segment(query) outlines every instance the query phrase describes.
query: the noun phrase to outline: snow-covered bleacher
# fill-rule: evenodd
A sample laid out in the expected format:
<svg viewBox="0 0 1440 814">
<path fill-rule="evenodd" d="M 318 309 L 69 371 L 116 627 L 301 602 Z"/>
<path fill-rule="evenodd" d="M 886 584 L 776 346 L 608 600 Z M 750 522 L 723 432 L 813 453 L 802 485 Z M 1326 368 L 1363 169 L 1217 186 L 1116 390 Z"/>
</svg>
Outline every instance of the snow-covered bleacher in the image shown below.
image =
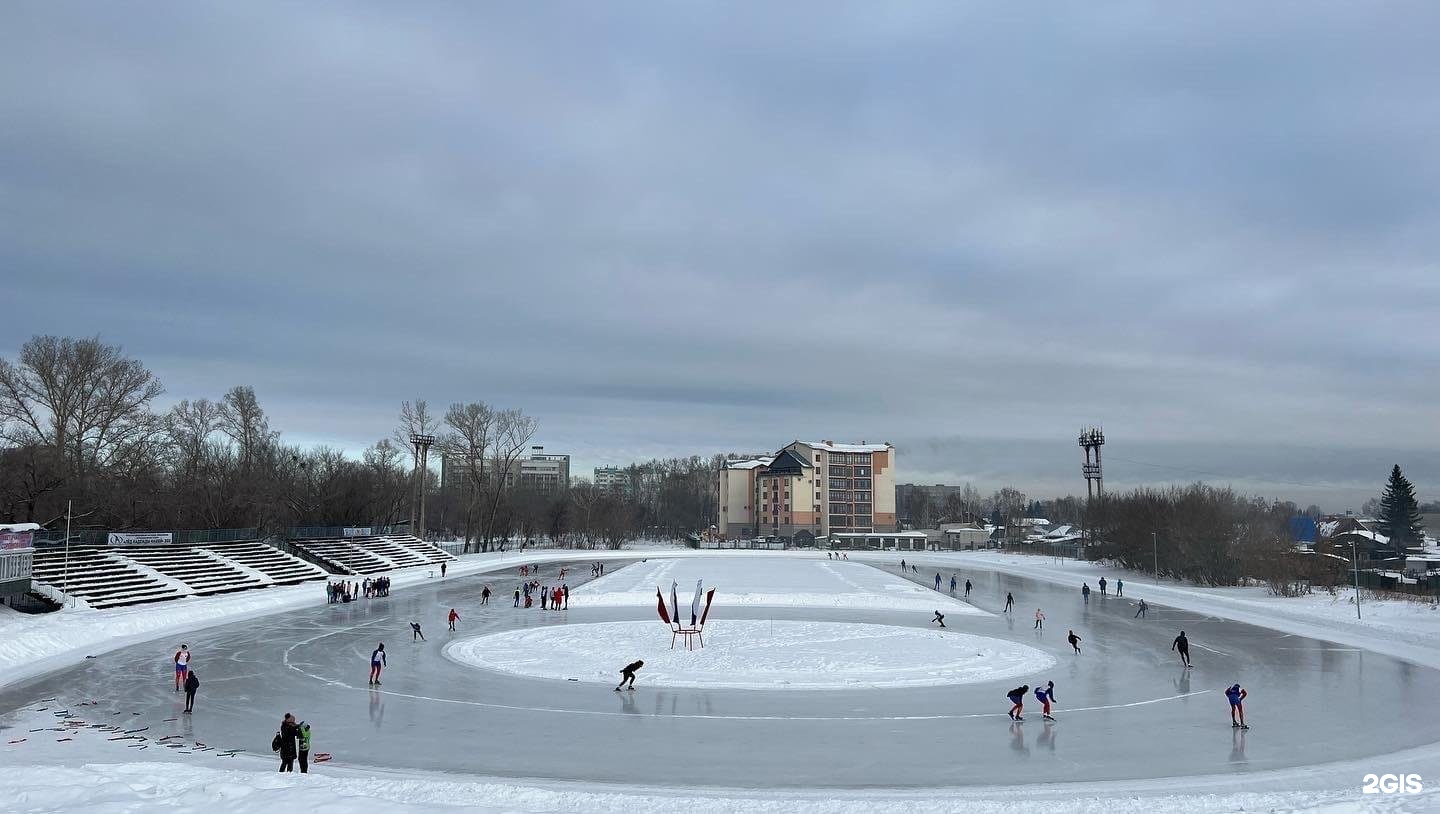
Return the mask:
<svg viewBox="0 0 1440 814">
<path fill-rule="evenodd" d="M 170 544 L 147 546 L 70 546 L 67 566 L 64 546 L 41 546 L 35 550 L 33 580 L 82 599 L 96 609 L 195 596 L 202 596 L 324 579 L 328 576 L 323 569 L 264 543 L 254 540 L 190 545 Z"/>
<path fill-rule="evenodd" d="M 291 545 L 336 573 L 355 575 L 379 573 L 396 569 L 454 561 L 455 557 L 436 546 L 409 535 L 366 536 L 301 539 L 291 541 Z"/>
</svg>

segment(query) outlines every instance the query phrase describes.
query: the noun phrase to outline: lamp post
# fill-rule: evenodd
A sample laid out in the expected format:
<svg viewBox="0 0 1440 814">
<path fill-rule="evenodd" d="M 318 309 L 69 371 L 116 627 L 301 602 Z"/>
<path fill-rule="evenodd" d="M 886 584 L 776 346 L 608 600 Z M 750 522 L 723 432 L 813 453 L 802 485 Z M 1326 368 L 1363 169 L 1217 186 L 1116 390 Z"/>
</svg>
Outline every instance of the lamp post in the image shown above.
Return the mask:
<svg viewBox="0 0 1440 814">
<path fill-rule="evenodd" d="M 1356 546 L 1356 542 L 1352 534 L 1352 565 L 1354 577 L 1355 601 L 1357 613 L 1357 620 L 1361 620 L 1360 595 L 1358 581 L 1358 556 Z"/>
<path fill-rule="evenodd" d="M 72 511 L 72 501 L 67 500 L 65 553 L 62 583 L 62 592 L 68 596 L 68 568 L 70 552 L 71 521 Z"/>
<path fill-rule="evenodd" d="M 1152 551 L 1154 559 L 1154 568 L 1155 582 L 1158 586 L 1159 581 L 1158 574 L 1158 536 L 1157 532 L 1152 532 Z"/>
</svg>

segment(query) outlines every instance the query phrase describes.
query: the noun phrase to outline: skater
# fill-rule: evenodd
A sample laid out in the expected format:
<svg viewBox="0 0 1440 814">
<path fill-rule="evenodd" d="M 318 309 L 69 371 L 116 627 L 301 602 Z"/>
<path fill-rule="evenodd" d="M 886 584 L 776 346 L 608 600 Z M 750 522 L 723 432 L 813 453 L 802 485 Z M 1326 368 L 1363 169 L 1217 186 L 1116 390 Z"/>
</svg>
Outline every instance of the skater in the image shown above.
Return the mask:
<svg viewBox="0 0 1440 814">
<path fill-rule="evenodd" d="M 1117 593 L 1117 597 L 1123 597 L 1123 580 L 1117 579 L 1116 583 Z"/>
<path fill-rule="evenodd" d="M 952 597 L 954 595 L 957 587 L 957 577 L 953 573 L 950 582 L 950 587 L 949 592 Z"/>
<path fill-rule="evenodd" d="M 372 685 L 379 685 L 382 668 L 387 665 L 384 645 L 382 641 L 378 646 L 376 650 L 372 652 L 370 677 L 368 682 Z"/>
<path fill-rule="evenodd" d="M 1014 601 L 1013 594 L 1007 592 L 1005 607 L 1003 612 L 1008 613 L 1013 609 Z"/>
<path fill-rule="evenodd" d="M 568 611 L 568 599 L 570 594 L 570 590 L 567 583 L 561 585 L 561 589 L 563 602 L 563 609 Z"/>
<path fill-rule="evenodd" d="M 1073 630 L 1069 630 L 1067 639 L 1073 649 L 1075 654 L 1079 655 L 1081 652 L 1079 645 L 1081 638 L 1076 635 Z"/>
<path fill-rule="evenodd" d="M 421 627 L 418 622 L 413 622 L 409 623 L 412 630 L 412 642 L 416 640 L 425 641 Z"/>
<path fill-rule="evenodd" d="M 297 741 L 299 730 L 294 717 L 292 713 L 286 713 L 282 720 L 280 730 L 277 734 L 278 745 L 281 761 L 279 772 L 293 772 L 297 751 Z"/>
<path fill-rule="evenodd" d="M 514 607 L 518 608 L 520 606 L 521 592 L 521 588 L 517 586 L 514 593 Z"/>
<path fill-rule="evenodd" d="M 440 573 L 442 578 L 446 577 L 447 567 L 447 563 L 443 562 L 440 565 Z"/>
<path fill-rule="evenodd" d="M 180 692 L 185 681 L 191 654 L 188 650 L 188 645 L 182 644 L 173 657 L 174 662 L 175 682 L 175 691 Z"/>
<path fill-rule="evenodd" d="M 1137 613 L 1135 614 L 1135 618 L 1140 618 L 1144 617 L 1148 609 L 1147 603 L 1142 599 L 1139 603 Z"/>
<path fill-rule="evenodd" d="M 1249 694 L 1237 683 L 1225 690 L 1225 694 L 1229 702 L 1233 728 L 1248 729 L 1244 716 L 1243 701 Z"/>
<path fill-rule="evenodd" d="M 448 619 L 449 631 L 453 632 L 456 631 L 456 623 L 460 618 L 455 608 L 451 608 L 448 614 Z"/>
<path fill-rule="evenodd" d="M 903 558 L 900 563 L 901 570 L 904 571 L 908 570 L 906 561 Z"/>
<path fill-rule="evenodd" d="M 1085 604 L 1088 604 L 1091 592 L 1090 588 L 1086 582 L 1082 588 L 1082 593 L 1083 599 Z"/>
<path fill-rule="evenodd" d="M 1183 629 L 1172 643 L 1172 650 L 1177 650 L 1186 668 L 1192 667 L 1189 652 L 1189 642 Z"/>
<path fill-rule="evenodd" d="M 306 722 L 301 722 L 299 726 L 299 761 L 301 773 L 308 773 L 308 765 L 312 744 L 312 737 L 310 725 Z"/>
<path fill-rule="evenodd" d="M 934 617 L 931 622 L 937 623 L 941 628 L 945 628 L 947 626 L 944 623 L 944 615 L 937 610 L 934 613 Z"/>
<path fill-rule="evenodd" d="M 972 585 L 971 580 L 967 579 L 964 586 L 964 595 L 967 600 L 972 590 Z"/>
<path fill-rule="evenodd" d="M 1007 698 L 1012 702 L 1012 707 L 1008 713 L 1012 721 L 1023 721 L 1023 701 L 1026 695 L 1029 691 L 1029 685 L 1023 685 L 1007 693 Z"/>
<path fill-rule="evenodd" d="M 1107 587 L 1107 582 L 1106 578 L 1102 576 L 1099 580 L 1098 584 L 1102 597 L 1106 595 Z"/>
<path fill-rule="evenodd" d="M 1055 720 L 1050 713 L 1052 701 L 1054 703 L 1054 682 L 1050 680 L 1044 688 L 1036 687 L 1035 694 L 1037 698 L 1042 704 L 1042 716 L 1044 720 L 1049 721 Z"/>
<path fill-rule="evenodd" d="M 189 671 L 184 683 L 185 699 L 185 708 L 183 712 L 186 714 L 192 713 L 195 699 L 196 692 L 200 684 L 198 677 L 194 671 Z"/>
<path fill-rule="evenodd" d="M 540 608 L 546 611 L 549 599 L 549 590 L 548 586 L 543 586 L 539 589 L 540 593 Z"/>
<path fill-rule="evenodd" d="M 918 574 L 918 566 L 913 564 L 912 563 L 911 568 L 912 573 L 917 574 Z"/>
<path fill-rule="evenodd" d="M 1034 630 L 1039 630 L 1043 629 L 1043 622 L 1046 618 L 1041 609 L 1037 608 L 1035 612 Z"/>
<path fill-rule="evenodd" d="M 627 679 L 629 683 L 628 690 L 634 690 L 635 674 L 644 664 L 643 660 L 638 660 L 622 668 L 621 674 L 622 678 L 620 683 L 614 690 L 618 691 L 625 687 Z"/>
<path fill-rule="evenodd" d="M 487 605 L 491 594 L 491 590 L 488 584 L 483 587 L 481 595 L 481 605 Z"/>
<path fill-rule="evenodd" d="M 939 591 L 941 587 L 942 579 L 941 575 L 938 571 L 935 576 L 935 590 Z"/>
</svg>

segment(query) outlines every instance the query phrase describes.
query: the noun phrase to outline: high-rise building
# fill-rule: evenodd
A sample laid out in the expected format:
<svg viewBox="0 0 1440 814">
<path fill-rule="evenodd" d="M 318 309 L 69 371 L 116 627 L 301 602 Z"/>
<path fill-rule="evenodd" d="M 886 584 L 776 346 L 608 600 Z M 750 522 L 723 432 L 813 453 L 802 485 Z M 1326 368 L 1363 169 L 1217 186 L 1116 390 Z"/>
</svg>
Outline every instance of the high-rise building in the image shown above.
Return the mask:
<svg viewBox="0 0 1440 814">
<path fill-rule="evenodd" d="M 541 446 L 534 446 L 529 457 L 520 458 L 514 461 L 504 477 L 506 486 L 527 488 L 542 492 L 562 491 L 569 488 L 570 472 L 570 456 L 562 454 L 546 454 Z M 458 493 L 468 488 L 471 466 L 465 456 L 442 456 L 441 467 L 441 491 Z M 492 460 L 486 459 L 478 462 L 485 478 L 489 479 Z"/>
<path fill-rule="evenodd" d="M 896 529 L 895 486 L 895 448 L 889 444 L 840 444 L 830 441 L 794 441 L 774 454 L 728 461 L 719 474 L 720 517 L 716 529 L 725 538 L 754 536 L 825 537 L 833 533 L 858 533 Z"/>
<path fill-rule="evenodd" d="M 629 479 L 627 471 L 619 466 L 595 467 L 593 481 L 598 489 L 608 491 L 623 491 L 629 486 Z"/>
</svg>

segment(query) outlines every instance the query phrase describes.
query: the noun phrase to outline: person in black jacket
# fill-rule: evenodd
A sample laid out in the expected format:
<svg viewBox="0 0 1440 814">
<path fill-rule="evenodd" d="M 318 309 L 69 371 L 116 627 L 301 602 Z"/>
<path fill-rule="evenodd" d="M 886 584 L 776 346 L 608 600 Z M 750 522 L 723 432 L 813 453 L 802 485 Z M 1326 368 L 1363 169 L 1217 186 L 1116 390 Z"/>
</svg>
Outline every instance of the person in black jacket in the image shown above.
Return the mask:
<svg viewBox="0 0 1440 814">
<path fill-rule="evenodd" d="M 279 734 L 280 744 L 279 752 L 281 759 L 280 772 L 293 772 L 298 749 L 297 740 L 300 735 L 300 730 L 297 722 L 292 713 L 286 713 L 282 721 Z"/>
<path fill-rule="evenodd" d="M 185 699 L 185 706 L 184 713 L 192 713 L 195 699 L 196 692 L 200 684 L 198 677 L 194 671 L 188 671 L 189 673 L 184 683 Z"/>
<path fill-rule="evenodd" d="M 618 691 L 625 687 L 627 679 L 629 683 L 629 689 L 634 690 L 635 674 L 644 664 L 643 660 L 638 660 L 622 668 L 621 672 L 622 680 L 615 690 Z"/>
<path fill-rule="evenodd" d="M 1029 690 L 1029 685 L 1023 685 L 1007 693 L 1007 698 L 1012 702 L 1012 706 L 1009 712 L 1009 717 L 1014 721 L 1023 721 L 1023 702 L 1025 697 Z"/>
</svg>

